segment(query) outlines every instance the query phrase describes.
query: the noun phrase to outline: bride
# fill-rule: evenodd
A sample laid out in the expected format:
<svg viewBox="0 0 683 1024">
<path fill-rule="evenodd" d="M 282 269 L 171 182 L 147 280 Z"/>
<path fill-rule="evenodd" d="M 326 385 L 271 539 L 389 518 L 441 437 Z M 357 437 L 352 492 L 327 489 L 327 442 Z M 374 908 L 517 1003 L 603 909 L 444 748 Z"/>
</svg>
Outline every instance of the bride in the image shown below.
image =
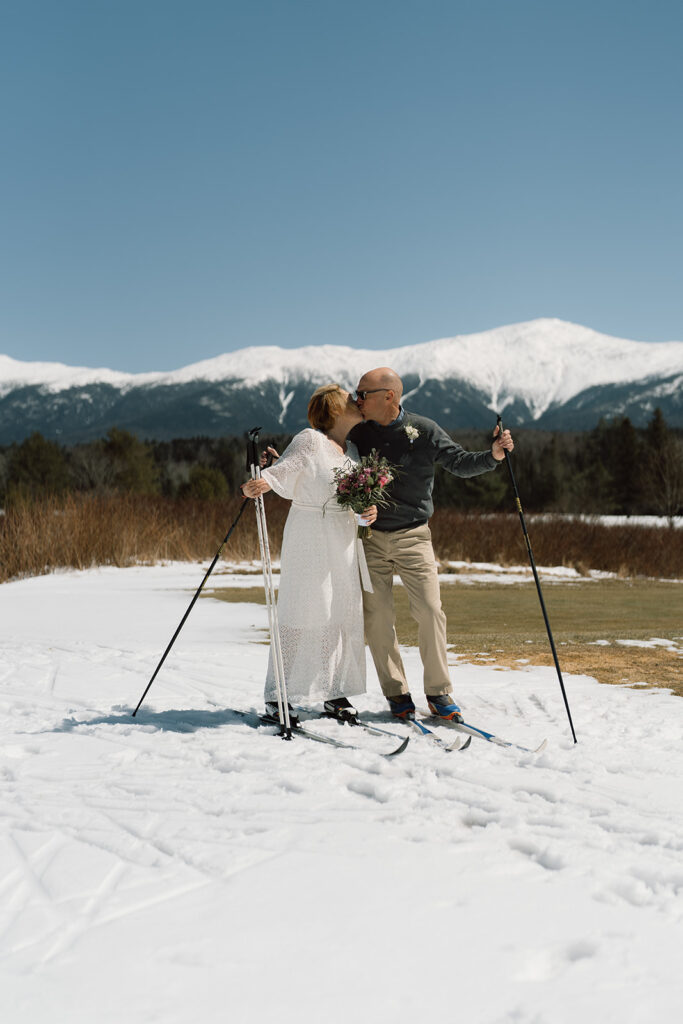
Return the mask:
<svg viewBox="0 0 683 1024">
<path fill-rule="evenodd" d="M 251 499 L 272 489 L 292 502 L 283 533 L 278 609 L 282 653 L 288 696 L 297 699 L 323 698 L 327 712 L 343 719 L 356 713 L 347 697 L 365 693 L 365 657 L 360 572 L 365 568 L 362 545 L 358 545 L 356 521 L 352 512 L 336 503 L 334 471 L 360 458 L 346 434 L 363 418 L 351 395 L 335 383 L 318 387 L 308 403 L 308 421 L 312 425 L 296 435 L 274 465 L 262 471 L 261 477 L 242 484 L 242 492 Z M 265 698 L 268 715 L 278 718 L 272 647 L 265 686 Z M 378 510 L 372 505 L 362 516 L 368 526 L 376 520 Z"/>
</svg>

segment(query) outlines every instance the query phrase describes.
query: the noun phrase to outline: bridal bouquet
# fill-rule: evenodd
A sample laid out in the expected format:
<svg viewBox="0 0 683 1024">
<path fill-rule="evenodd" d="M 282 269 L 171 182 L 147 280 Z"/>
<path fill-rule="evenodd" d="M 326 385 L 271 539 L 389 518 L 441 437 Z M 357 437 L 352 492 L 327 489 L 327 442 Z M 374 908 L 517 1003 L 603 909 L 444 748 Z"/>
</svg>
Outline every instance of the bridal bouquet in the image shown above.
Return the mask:
<svg viewBox="0 0 683 1024">
<path fill-rule="evenodd" d="M 394 477 L 394 471 L 389 462 L 374 449 L 367 455 L 362 457 L 360 461 L 346 468 L 339 468 L 334 471 L 337 503 L 348 508 L 359 515 L 372 505 L 387 506 L 390 502 L 383 492 Z M 370 537 L 370 527 L 359 524 L 358 537 Z"/>
</svg>

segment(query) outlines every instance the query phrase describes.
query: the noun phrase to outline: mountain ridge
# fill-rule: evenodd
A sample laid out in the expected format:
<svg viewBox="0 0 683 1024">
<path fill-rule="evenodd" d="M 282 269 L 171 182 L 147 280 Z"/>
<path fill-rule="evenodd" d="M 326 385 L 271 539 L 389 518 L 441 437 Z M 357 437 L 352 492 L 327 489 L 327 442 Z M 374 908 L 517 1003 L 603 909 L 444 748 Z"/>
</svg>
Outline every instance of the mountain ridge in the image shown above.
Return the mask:
<svg viewBox="0 0 683 1024">
<path fill-rule="evenodd" d="M 103 435 L 113 424 L 159 440 L 201 432 L 211 436 L 242 433 L 255 417 L 267 430 L 292 431 L 304 426 L 307 400 L 316 385 L 333 379 L 352 390 L 363 372 L 379 365 L 390 365 L 404 378 L 406 407 L 437 419 L 447 429 L 488 426 L 496 413 L 503 413 L 509 425 L 565 429 L 588 429 L 602 416 L 627 415 L 641 426 L 658 405 L 672 426 L 683 426 L 683 342 L 641 342 L 615 338 L 563 320 L 543 318 L 467 335 L 460 335 L 393 349 L 377 350 L 325 345 L 286 350 L 273 345 L 241 349 L 174 370 L 136 374 L 102 368 L 71 367 L 58 363 L 25 363 L 0 355 L 0 444 L 21 439 L 34 431 L 70 443 Z"/>
</svg>

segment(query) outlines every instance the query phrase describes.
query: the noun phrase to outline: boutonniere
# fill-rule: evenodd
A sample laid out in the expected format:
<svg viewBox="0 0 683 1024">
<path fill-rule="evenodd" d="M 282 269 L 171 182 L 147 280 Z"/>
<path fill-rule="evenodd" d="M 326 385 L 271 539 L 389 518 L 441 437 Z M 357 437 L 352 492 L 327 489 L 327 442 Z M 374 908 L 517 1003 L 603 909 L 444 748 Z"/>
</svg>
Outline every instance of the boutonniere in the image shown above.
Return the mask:
<svg viewBox="0 0 683 1024">
<path fill-rule="evenodd" d="M 416 427 L 408 423 L 404 428 L 404 430 L 412 446 L 413 442 L 420 436 L 419 432 Z"/>
</svg>

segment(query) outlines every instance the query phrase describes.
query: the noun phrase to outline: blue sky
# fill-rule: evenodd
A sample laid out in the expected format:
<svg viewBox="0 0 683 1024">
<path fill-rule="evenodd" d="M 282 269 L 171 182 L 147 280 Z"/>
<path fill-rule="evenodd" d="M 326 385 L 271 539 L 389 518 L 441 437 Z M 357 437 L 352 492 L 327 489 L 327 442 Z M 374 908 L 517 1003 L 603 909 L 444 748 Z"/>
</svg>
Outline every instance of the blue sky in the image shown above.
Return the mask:
<svg viewBox="0 0 683 1024">
<path fill-rule="evenodd" d="M 377 348 L 406 345 L 547 315 L 572 320 L 604 332 L 645 341 L 683 339 L 682 65 L 683 5 L 678 2 L 486 0 L 278 0 L 25 0 L 0 4 L 0 230 L 0 351 L 15 358 L 134 370 L 171 369 L 247 345 L 345 344 Z"/>
</svg>

